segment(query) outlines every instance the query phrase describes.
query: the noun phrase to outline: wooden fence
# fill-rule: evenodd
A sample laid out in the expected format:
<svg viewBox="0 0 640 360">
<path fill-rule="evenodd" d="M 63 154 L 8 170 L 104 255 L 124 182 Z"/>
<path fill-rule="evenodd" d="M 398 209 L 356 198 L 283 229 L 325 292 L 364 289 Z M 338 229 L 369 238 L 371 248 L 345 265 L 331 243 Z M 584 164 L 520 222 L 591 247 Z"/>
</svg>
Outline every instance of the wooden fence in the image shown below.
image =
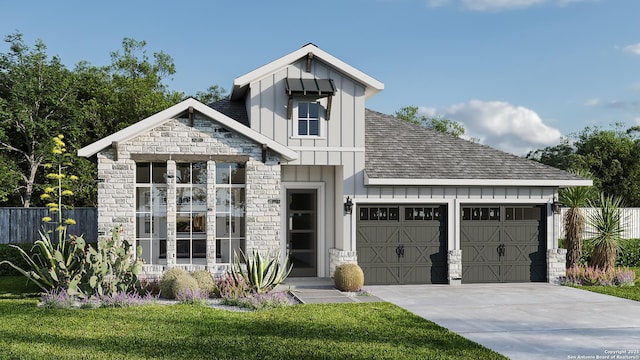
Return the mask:
<svg viewBox="0 0 640 360">
<path fill-rule="evenodd" d="M 55 224 L 43 224 L 42 218 L 48 216 L 56 218 L 49 213 L 47 208 L 4 208 L 0 207 L 0 244 L 13 243 L 31 243 L 40 238 L 39 232 L 44 226 L 45 230 L 50 230 L 55 228 Z M 86 241 L 91 242 L 97 242 L 97 208 L 76 208 L 73 210 L 66 210 L 64 213 L 65 218 L 70 218 L 76 221 L 76 225 L 69 225 L 67 229 L 67 234 L 79 235 L 83 234 Z"/>
<path fill-rule="evenodd" d="M 640 238 L 640 208 L 624 208 L 622 211 L 622 217 L 626 225 L 622 236 L 627 239 L 635 239 Z M 582 208 L 584 214 L 587 221 L 583 238 L 591 238 L 593 233 L 593 228 L 588 223 L 589 216 L 600 210 L 596 208 Z M 562 220 L 568 208 L 562 208 L 560 214 L 555 216 L 556 233 L 559 234 L 559 238 L 564 238 L 564 228 L 562 222 Z"/>
</svg>

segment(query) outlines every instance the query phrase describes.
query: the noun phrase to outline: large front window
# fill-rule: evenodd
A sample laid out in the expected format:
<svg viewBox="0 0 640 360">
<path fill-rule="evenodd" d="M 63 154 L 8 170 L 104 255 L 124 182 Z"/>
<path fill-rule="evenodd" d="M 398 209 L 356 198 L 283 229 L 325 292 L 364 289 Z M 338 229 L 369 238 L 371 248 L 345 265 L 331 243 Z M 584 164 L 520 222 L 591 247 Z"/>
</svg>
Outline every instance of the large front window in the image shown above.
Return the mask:
<svg viewBox="0 0 640 360">
<path fill-rule="evenodd" d="M 206 189 L 207 177 L 206 163 L 202 162 L 196 163 L 176 163 L 176 256 L 178 264 L 183 263 L 192 264 L 194 259 L 202 259 L 206 258 L 206 226 L 207 204 L 207 193 Z"/>
<path fill-rule="evenodd" d="M 216 261 L 220 263 L 228 263 L 232 262 L 234 253 L 245 249 L 245 165 L 237 163 L 216 163 Z"/>
<path fill-rule="evenodd" d="M 166 207 L 167 203 L 166 169 L 166 164 L 162 163 L 138 163 L 136 169 L 136 236 L 137 244 L 142 247 L 142 258 L 146 264 L 159 264 L 162 260 L 166 259 L 167 223 Z"/>
</svg>

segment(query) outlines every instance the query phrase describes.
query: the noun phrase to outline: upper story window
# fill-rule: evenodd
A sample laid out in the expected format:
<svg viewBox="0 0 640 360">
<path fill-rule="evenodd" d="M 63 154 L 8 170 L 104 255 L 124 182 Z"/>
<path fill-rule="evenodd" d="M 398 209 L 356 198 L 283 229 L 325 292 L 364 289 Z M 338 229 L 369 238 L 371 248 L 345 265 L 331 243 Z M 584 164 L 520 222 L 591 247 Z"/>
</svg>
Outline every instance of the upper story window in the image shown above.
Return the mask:
<svg viewBox="0 0 640 360">
<path fill-rule="evenodd" d="M 297 120 L 297 136 L 321 136 L 321 125 L 322 111 L 323 109 L 319 102 L 299 102 L 297 108 L 298 119 Z"/>
</svg>

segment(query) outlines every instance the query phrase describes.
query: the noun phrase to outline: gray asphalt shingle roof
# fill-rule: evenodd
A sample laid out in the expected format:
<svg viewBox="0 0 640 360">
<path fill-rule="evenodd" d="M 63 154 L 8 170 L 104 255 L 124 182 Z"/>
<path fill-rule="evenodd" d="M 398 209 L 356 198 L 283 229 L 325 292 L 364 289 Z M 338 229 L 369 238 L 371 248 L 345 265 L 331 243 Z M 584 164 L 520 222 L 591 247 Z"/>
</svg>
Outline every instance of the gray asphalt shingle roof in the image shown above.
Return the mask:
<svg viewBox="0 0 640 360">
<path fill-rule="evenodd" d="M 208 104 L 208 106 L 221 113 L 235 120 L 248 127 L 250 126 L 246 109 L 244 101 L 232 101 L 227 98 Z"/>
<path fill-rule="evenodd" d="M 365 114 L 365 169 L 369 178 L 414 179 L 491 179 L 520 180 L 585 180 L 570 173 L 482 145 L 404 121 L 389 115 L 366 109 Z"/>
</svg>

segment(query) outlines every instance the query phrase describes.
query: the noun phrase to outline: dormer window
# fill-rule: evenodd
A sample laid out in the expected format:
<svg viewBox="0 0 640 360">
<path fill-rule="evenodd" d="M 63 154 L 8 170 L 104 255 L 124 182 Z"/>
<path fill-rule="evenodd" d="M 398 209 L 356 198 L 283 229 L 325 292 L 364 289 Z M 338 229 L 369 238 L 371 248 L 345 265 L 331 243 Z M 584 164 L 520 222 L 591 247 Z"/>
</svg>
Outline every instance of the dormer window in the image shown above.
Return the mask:
<svg viewBox="0 0 640 360">
<path fill-rule="evenodd" d="M 298 116 L 297 123 L 298 127 L 297 136 L 320 136 L 320 129 L 321 111 L 323 110 L 319 102 L 298 102 L 297 111 Z"/>
</svg>

